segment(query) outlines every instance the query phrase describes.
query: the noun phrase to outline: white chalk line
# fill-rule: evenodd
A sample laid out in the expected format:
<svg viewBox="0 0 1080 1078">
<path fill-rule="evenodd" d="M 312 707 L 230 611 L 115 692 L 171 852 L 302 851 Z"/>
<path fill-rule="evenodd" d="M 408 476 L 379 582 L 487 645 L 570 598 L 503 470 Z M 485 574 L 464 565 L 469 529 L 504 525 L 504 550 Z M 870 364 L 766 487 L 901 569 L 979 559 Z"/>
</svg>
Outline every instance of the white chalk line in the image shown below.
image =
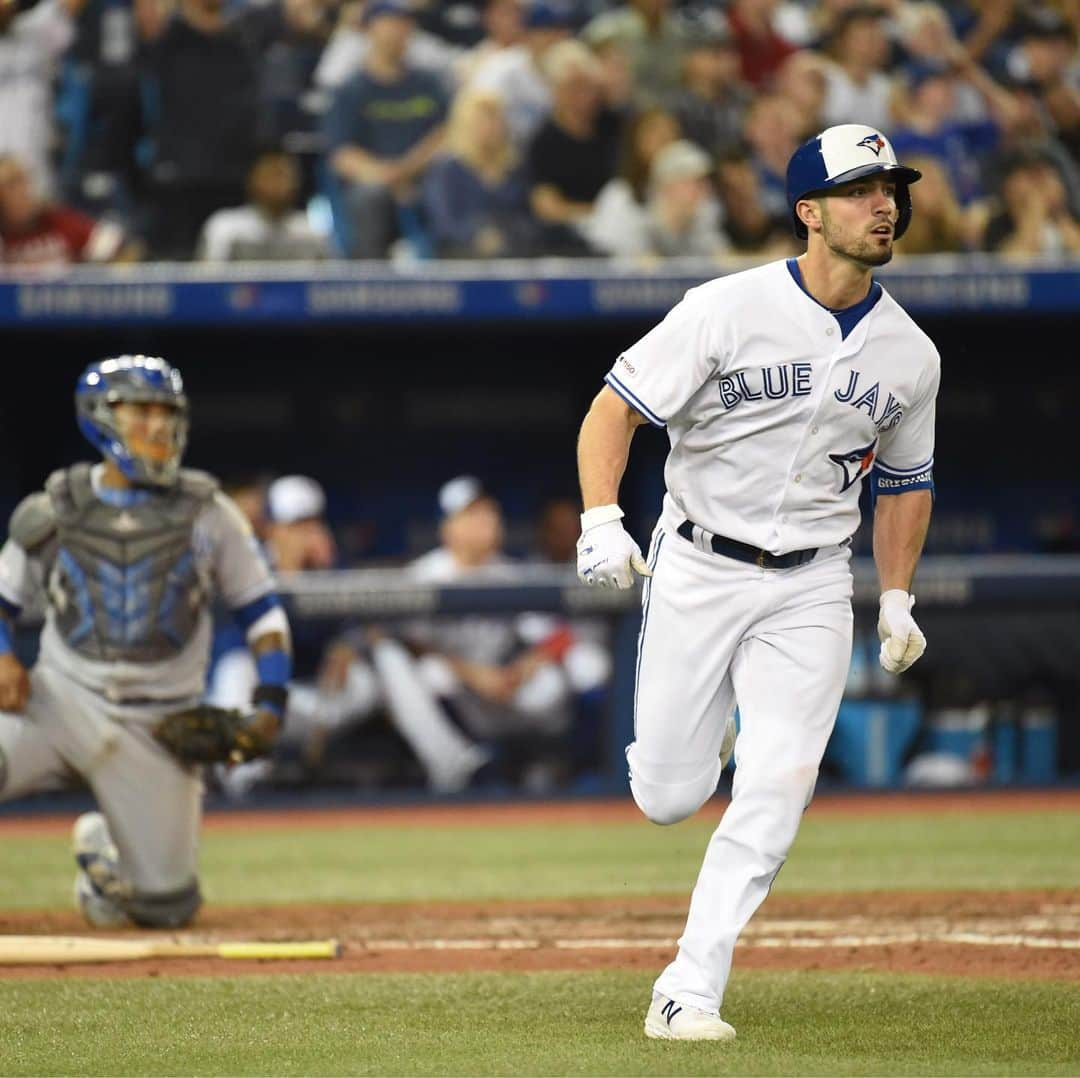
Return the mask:
<svg viewBox="0 0 1080 1078">
<path fill-rule="evenodd" d="M 1038 949 L 1080 950 L 1080 939 L 1037 936 L 1025 934 L 990 934 L 970 932 L 912 933 L 844 935 L 808 938 L 775 937 L 761 936 L 740 941 L 739 948 L 806 949 L 848 948 L 902 945 L 921 943 L 947 943 L 974 946 L 1005 946 Z M 351 941 L 350 945 L 372 952 L 387 951 L 515 951 L 549 949 L 576 951 L 601 950 L 671 950 L 677 945 L 672 938 L 640 938 L 620 938 L 544 939 L 533 938 L 415 939 L 374 939 Z"/>
</svg>

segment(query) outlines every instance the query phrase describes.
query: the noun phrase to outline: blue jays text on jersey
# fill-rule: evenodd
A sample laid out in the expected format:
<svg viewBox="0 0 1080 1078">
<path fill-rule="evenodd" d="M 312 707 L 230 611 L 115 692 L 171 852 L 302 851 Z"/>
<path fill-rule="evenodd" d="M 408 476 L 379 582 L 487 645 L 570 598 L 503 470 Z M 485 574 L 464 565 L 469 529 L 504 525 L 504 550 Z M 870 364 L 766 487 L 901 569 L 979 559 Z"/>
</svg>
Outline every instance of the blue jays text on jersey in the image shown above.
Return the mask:
<svg viewBox="0 0 1080 1078">
<path fill-rule="evenodd" d="M 800 361 L 752 370 L 746 370 L 723 375 L 718 380 L 719 393 L 726 409 L 732 409 L 741 403 L 764 399 L 779 400 L 788 397 L 810 396 L 813 388 L 813 368 L 809 362 Z M 879 432 L 890 430 L 903 419 L 903 410 L 900 402 L 886 389 L 884 403 L 880 381 L 864 389 L 861 384 L 863 380 L 860 371 L 851 370 L 846 388 L 833 391 L 835 399 L 864 411 L 874 422 Z"/>
</svg>

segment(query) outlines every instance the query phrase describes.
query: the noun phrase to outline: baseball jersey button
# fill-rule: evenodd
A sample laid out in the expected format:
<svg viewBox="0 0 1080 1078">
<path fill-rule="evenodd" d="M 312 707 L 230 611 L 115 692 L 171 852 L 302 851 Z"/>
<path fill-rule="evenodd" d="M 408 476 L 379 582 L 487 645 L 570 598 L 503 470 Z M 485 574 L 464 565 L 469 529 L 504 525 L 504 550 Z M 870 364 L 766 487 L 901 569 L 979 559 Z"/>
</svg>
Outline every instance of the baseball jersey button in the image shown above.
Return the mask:
<svg viewBox="0 0 1080 1078">
<path fill-rule="evenodd" d="M 811 434 L 816 435 L 819 431 L 819 427 L 815 425 L 811 429 Z"/>
<path fill-rule="evenodd" d="M 799 483 L 801 482 L 801 477 L 802 479 L 801 473 L 797 473 L 794 477 L 794 482 Z"/>
<path fill-rule="evenodd" d="M 834 332 L 834 328 L 830 327 L 826 329 L 826 335 L 832 336 Z"/>
</svg>

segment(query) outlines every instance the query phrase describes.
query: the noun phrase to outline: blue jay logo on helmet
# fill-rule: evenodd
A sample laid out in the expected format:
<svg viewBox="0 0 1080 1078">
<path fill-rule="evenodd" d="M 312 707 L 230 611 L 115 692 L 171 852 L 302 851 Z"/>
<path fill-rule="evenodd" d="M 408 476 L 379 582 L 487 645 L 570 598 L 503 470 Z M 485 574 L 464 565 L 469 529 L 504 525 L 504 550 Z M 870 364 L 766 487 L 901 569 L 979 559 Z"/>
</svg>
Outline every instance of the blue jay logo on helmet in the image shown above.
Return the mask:
<svg viewBox="0 0 1080 1078">
<path fill-rule="evenodd" d="M 898 240 L 909 226 L 912 211 L 909 186 L 922 177 L 920 171 L 899 164 L 889 141 L 876 130 L 865 125 L 845 124 L 829 128 L 803 143 L 795 152 L 788 163 L 786 179 L 786 195 L 795 235 L 803 240 L 807 238 L 807 229 L 794 210 L 799 200 L 826 195 L 834 188 L 857 179 L 888 173 L 895 181 L 898 216 L 893 235 Z"/>
<path fill-rule="evenodd" d="M 76 412 L 79 429 L 92 445 L 115 463 L 122 473 L 134 482 L 164 486 L 172 485 L 177 479 L 181 459 L 186 448 L 189 422 L 189 408 L 180 373 L 162 358 L 142 355 L 121 355 L 90 363 L 78 380 L 75 393 Z M 172 449 L 164 459 L 152 459 L 135 451 L 117 422 L 114 406 L 123 403 L 158 403 L 170 407 L 174 413 L 174 428 Z"/>
<path fill-rule="evenodd" d="M 878 157 L 886 145 L 885 140 L 877 133 L 875 132 L 858 141 L 858 146 L 865 146 L 873 151 Z"/>
</svg>

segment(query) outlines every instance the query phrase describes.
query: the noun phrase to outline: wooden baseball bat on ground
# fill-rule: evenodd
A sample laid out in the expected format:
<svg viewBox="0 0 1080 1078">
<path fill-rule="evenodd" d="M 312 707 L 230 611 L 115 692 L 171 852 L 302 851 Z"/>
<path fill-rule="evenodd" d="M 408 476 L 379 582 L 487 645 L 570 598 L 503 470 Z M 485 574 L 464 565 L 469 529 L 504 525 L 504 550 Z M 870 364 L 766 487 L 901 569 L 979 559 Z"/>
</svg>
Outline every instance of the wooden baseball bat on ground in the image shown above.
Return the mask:
<svg viewBox="0 0 1080 1078">
<path fill-rule="evenodd" d="M 291 942 L 249 941 L 205 942 L 179 939 L 157 938 L 128 939 L 56 936 L 26 936 L 0 935 L 0 965 L 41 964 L 69 964 L 126 961 L 179 957 L 215 957 L 229 959 L 318 959 L 340 957 L 343 947 L 337 939 Z"/>
</svg>

